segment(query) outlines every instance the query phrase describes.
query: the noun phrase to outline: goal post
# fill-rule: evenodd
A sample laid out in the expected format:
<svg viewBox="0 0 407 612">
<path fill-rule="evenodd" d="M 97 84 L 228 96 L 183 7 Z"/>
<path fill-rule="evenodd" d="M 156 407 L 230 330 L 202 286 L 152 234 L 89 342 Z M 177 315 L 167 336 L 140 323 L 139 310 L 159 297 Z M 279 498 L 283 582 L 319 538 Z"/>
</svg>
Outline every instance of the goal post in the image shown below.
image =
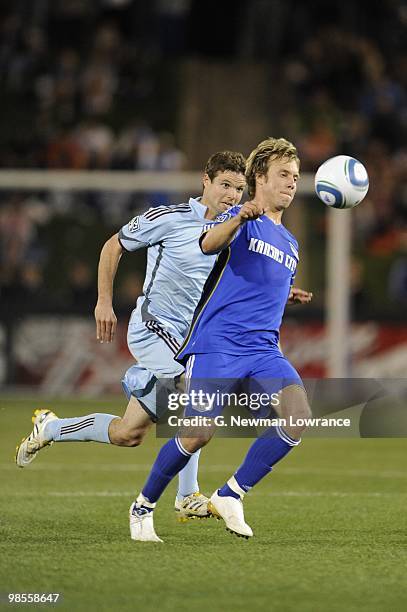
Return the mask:
<svg viewBox="0 0 407 612">
<path fill-rule="evenodd" d="M 327 212 L 328 218 L 326 276 L 327 293 L 325 307 L 325 317 L 327 330 L 328 354 L 327 372 L 330 378 L 342 378 L 350 376 L 349 348 L 350 330 L 350 272 L 351 250 L 351 215 L 349 210 L 342 211 L 328 208 Z"/>
</svg>

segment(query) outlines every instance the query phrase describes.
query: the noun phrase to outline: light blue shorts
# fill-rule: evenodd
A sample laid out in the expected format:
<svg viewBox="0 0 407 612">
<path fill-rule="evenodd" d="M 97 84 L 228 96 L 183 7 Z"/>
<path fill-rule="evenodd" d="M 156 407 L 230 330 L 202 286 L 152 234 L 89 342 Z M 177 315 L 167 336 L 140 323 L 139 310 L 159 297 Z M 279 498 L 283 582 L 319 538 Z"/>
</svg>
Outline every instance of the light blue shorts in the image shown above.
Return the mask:
<svg viewBox="0 0 407 612">
<path fill-rule="evenodd" d="M 129 350 L 138 362 L 129 368 L 121 382 L 124 391 L 128 399 L 132 396 L 136 397 L 153 421 L 157 421 L 157 379 L 163 379 L 172 380 L 184 372 L 184 367 L 174 360 L 174 356 L 184 340 L 179 336 L 174 335 L 173 330 L 169 331 L 165 323 L 154 320 L 142 321 L 133 316 L 130 321 L 128 329 L 127 339 Z"/>
</svg>

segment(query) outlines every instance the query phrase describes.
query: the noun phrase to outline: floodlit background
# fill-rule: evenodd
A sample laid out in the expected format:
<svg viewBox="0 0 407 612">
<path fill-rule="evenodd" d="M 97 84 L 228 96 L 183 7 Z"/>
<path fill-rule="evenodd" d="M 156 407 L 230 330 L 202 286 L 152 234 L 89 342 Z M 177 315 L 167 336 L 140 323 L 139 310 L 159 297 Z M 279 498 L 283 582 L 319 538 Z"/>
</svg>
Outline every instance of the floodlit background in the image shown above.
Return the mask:
<svg viewBox="0 0 407 612">
<path fill-rule="evenodd" d="M 174 611 L 385 612 L 406 610 L 406 437 L 399 425 L 398 405 L 383 408 L 379 399 L 362 409 L 360 435 L 396 436 L 400 439 L 316 438 L 312 434 L 245 497 L 245 515 L 256 536 L 249 542 L 234 538 L 214 519 L 178 525 L 173 512 L 176 482 L 171 483 L 155 511 L 155 527 L 165 544 L 135 543 L 128 535 L 128 506 L 141 489 L 162 441 L 153 432 L 140 448 L 121 448 L 103 444 L 57 444 L 43 450 L 30 468 L 18 469 L 13 462 L 14 446 L 30 431 L 33 408 L 50 408 L 63 418 L 103 411 L 121 415 L 126 403 L 118 382 L 132 360 L 126 345 L 126 325 L 144 279 L 145 253 L 124 254 L 115 284 L 115 308 L 120 325 L 113 345 L 96 343 L 93 315 L 96 298 L 97 263 L 102 244 L 127 221 L 150 205 L 182 201 L 201 192 L 200 173 L 210 153 L 233 148 L 246 154 L 266 136 L 283 136 L 296 143 L 303 163 L 299 194 L 283 220 L 301 244 L 297 285 L 315 293 L 312 305 L 287 309 L 282 332 L 282 349 L 305 377 L 376 377 L 392 388 L 391 378 L 405 378 L 407 367 L 407 92 L 407 6 L 403 0 L 96 0 L 2 0 L 0 7 L 0 505 L 0 609 L 8 609 L 8 593 L 59 593 L 58 611 Z M 366 165 L 371 179 L 368 197 L 353 211 L 330 211 L 313 194 L 313 176 L 320 162 L 340 152 L 354 156 Z M 201 491 L 208 495 L 227 480 L 241 462 L 251 440 L 216 437 L 201 455 L 199 475 Z M 345 378 L 335 388 L 351 389 Z"/>
<path fill-rule="evenodd" d="M 118 381 L 130 362 L 125 342 L 126 323 L 142 287 L 145 257 L 142 252 L 123 256 L 115 288 L 115 308 L 121 325 L 114 347 L 98 346 L 94 337 L 93 310 L 96 299 L 97 258 L 104 241 L 134 215 L 151 205 L 181 201 L 200 192 L 200 173 L 208 156 L 218 149 L 235 149 L 247 154 L 266 135 L 284 136 L 298 145 L 303 175 L 300 193 L 284 219 L 301 243 L 301 262 L 296 284 L 314 292 L 313 305 L 288 310 L 281 338 L 284 350 L 304 376 L 336 375 L 329 366 L 329 344 L 326 324 L 329 283 L 326 270 L 329 237 L 327 209 L 312 192 L 312 175 L 323 160 L 338 153 L 354 155 L 366 165 L 372 182 L 367 198 L 356 210 L 336 214 L 350 216 L 351 238 L 349 297 L 352 330 L 344 335 L 346 362 L 339 371 L 352 376 L 403 376 L 407 365 L 407 328 L 404 317 L 407 304 L 407 106 L 406 3 L 397 0 L 370 3 L 367 11 L 364 2 L 296 2 L 292 0 L 239 0 L 233 1 L 153 0 L 147 3 L 128 0 L 23 0 L 3 2 L 0 11 L 0 316 L 0 384 L 6 388 L 57 395 L 80 392 L 92 396 L 119 392 Z M 103 180 L 93 174 L 67 177 L 53 174 L 58 170 L 104 172 Z M 10 171 L 35 169 L 35 176 Z M 339 248 L 335 256 L 338 261 L 348 255 Z M 130 172 L 113 178 L 106 173 Z M 340 281 L 332 275 L 331 286 Z"/>
</svg>

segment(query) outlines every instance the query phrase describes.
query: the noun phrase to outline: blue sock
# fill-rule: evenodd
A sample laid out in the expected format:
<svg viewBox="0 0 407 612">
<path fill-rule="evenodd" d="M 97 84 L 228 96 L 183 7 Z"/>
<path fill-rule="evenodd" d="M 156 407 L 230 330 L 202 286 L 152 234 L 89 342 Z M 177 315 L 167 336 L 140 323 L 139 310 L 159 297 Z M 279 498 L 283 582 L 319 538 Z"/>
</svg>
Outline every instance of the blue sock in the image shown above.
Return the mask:
<svg viewBox="0 0 407 612">
<path fill-rule="evenodd" d="M 177 495 L 177 499 L 180 501 L 185 497 L 199 491 L 199 487 L 197 478 L 199 458 L 200 454 L 200 449 L 191 455 L 190 459 L 186 465 L 179 473 L 179 483 Z"/>
<path fill-rule="evenodd" d="M 45 427 L 44 434 L 48 440 L 60 442 L 67 441 L 93 441 L 105 443 L 110 443 L 108 432 L 110 423 L 113 419 L 118 417 L 114 415 L 102 413 L 96 413 L 81 417 L 51 420 Z"/>
<path fill-rule="evenodd" d="M 272 467 L 286 455 L 292 448 L 300 443 L 300 440 L 294 440 L 280 427 L 276 427 L 268 430 L 252 444 L 243 462 L 234 475 L 217 493 L 221 496 L 226 496 L 231 495 L 237 498 L 241 497 L 271 471 Z"/>
<path fill-rule="evenodd" d="M 242 496 L 237 493 L 231 489 L 228 483 L 227 483 L 221 487 L 218 491 L 219 496 L 224 497 L 222 496 L 228 497 L 226 496 L 233 497 L 237 499 L 238 499 Z"/>
<path fill-rule="evenodd" d="M 181 444 L 178 438 L 173 438 L 166 443 L 161 449 L 152 468 L 146 483 L 142 491 L 142 495 L 151 503 L 155 503 L 159 498 L 166 487 L 181 469 L 185 467 L 192 454 L 185 450 Z"/>
</svg>

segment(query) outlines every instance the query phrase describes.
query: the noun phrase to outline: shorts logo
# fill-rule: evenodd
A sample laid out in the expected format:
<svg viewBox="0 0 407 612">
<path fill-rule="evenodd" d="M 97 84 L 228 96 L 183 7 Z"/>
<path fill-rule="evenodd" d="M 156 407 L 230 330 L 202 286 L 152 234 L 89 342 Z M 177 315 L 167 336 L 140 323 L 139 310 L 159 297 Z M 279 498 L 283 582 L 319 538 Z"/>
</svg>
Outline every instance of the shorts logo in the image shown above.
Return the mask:
<svg viewBox="0 0 407 612">
<path fill-rule="evenodd" d="M 140 224 L 139 216 L 136 216 L 129 222 L 128 227 L 128 231 L 130 232 L 134 232 L 138 230 L 139 230 Z"/>
</svg>

